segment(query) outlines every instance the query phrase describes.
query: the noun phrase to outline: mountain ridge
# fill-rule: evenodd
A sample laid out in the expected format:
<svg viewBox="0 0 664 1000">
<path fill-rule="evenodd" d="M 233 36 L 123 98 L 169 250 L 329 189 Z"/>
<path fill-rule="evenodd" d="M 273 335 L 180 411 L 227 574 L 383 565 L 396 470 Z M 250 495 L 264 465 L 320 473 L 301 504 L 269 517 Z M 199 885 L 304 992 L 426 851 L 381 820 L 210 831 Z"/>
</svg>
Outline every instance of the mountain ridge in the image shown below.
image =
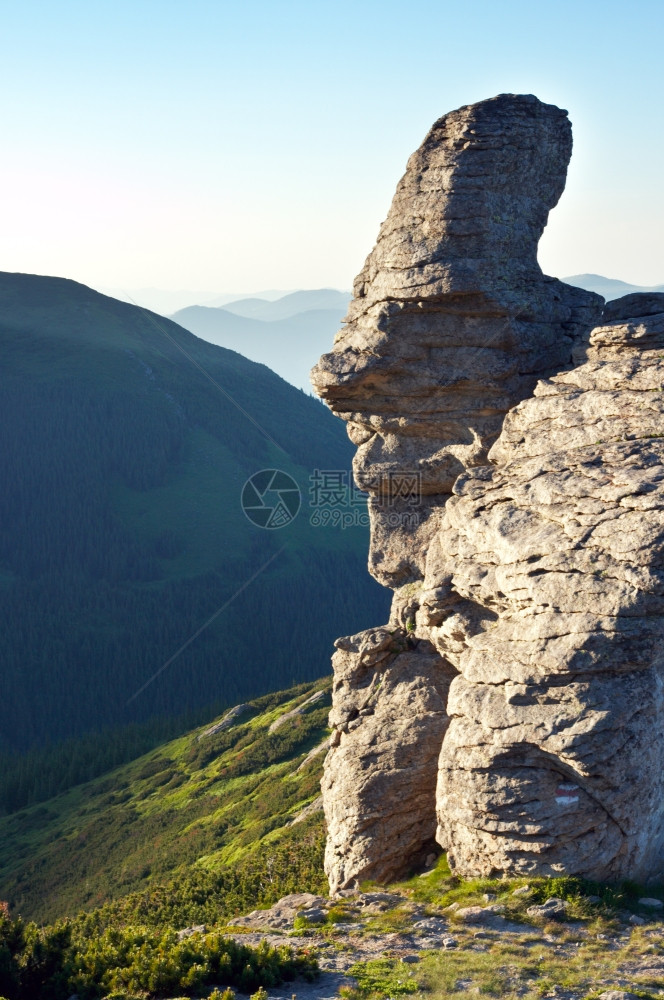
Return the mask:
<svg viewBox="0 0 664 1000">
<path fill-rule="evenodd" d="M 595 292 L 601 295 L 608 301 L 618 298 L 631 293 L 664 292 L 664 284 L 649 286 L 644 286 L 633 284 L 617 279 L 606 278 L 605 276 L 589 273 L 584 273 L 565 277 L 560 279 L 566 283 Z"/>
<path fill-rule="evenodd" d="M 233 313 L 226 309 L 203 306 L 192 306 L 175 313 L 172 319 L 198 336 L 228 349 L 242 348 L 243 353 L 257 363 L 263 363 L 296 387 L 310 392 L 309 372 L 319 354 L 331 341 L 341 325 L 346 308 L 345 303 L 341 308 L 309 310 L 278 319 L 270 319 Z"/>
</svg>

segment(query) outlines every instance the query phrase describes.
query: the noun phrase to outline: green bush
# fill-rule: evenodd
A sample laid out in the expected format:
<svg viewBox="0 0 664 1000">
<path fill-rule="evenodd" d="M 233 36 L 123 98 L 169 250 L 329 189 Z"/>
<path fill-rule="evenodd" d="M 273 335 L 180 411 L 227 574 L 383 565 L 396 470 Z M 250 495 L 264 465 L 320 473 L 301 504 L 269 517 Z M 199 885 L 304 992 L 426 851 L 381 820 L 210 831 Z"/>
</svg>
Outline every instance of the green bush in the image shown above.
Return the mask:
<svg viewBox="0 0 664 1000">
<path fill-rule="evenodd" d="M 95 936 L 81 934 L 69 921 L 43 928 L 10 919 L 5 911 L 0 911 L 0 987 L 9 1000 L 65 1000 L 74 993 L 84 1000 L 98 1000 L 102 997 L 165 996 L 181 990 L 198 992 L 208 985 L 223 981 L 245 992 L 275 985 L 299 975 L 312 979 L 317 973 L 316 961 L 305 953 L 295 954 L 286 946 L 274 947 L 263 942 L 256 948 L 239 944 L 216 931 L 179 940 L 174 929 L 153 930 L 142 927 L 110 927 Z M 232 990 L 220 994 L 221 1000 L 233 1000 Z"/>
</svg>

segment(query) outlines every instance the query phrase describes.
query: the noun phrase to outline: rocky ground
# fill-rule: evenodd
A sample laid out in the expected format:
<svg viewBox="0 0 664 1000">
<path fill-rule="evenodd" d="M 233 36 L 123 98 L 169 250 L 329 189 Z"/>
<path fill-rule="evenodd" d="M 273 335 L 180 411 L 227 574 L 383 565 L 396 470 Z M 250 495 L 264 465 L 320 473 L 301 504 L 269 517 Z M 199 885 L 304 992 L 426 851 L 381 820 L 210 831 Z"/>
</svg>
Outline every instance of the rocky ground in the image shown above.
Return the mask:
<svg viewBox="0 0 664 1000">
<path fill-rule="evenodd" d="M 311 950 L 317 955 L 322 974 L 314 983 L 296 982 L 268 990 L 270 997 L 315 1000 L 337 997 L 394 997 L 422 992 L 434 997 L 459 997 L 466 994 L 521 998 L 552 997 L 568 1000 L 605 995 L 605 1000 L 626 1000 L 628 993 L 642 998 L 664 996 L 664 906 L 659 899 L 635 899 L 630 909 L 611 908 L 594 895 L 571 900 L 551 898 L 537 904 L 537 888 L 507 885 L 504 892 L 477 894 L 445 906 L 416 897 L 424 895 L 411 888 L 392 891 L 347 891 L 333 900 L 305 893 L 285 897 L 268 910 L 256 911 L 235 921 L 230 933 L 238 940 L 255 945 L 263 941 Z"/>
</svg>

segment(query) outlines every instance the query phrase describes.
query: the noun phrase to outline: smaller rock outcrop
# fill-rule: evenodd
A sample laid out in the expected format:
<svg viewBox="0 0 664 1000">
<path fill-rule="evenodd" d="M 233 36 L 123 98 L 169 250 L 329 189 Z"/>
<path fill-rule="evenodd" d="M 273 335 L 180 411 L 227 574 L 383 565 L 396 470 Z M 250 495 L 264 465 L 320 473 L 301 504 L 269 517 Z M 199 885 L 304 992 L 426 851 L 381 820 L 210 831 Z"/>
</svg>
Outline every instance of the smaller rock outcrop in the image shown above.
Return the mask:
<svg viewBox="0 0 664 1000">
<path fill-rule="evenodd" d="M 249 704 L 240 704 L 229 710 L 220 721 L 207 729 L 197 736 L 197 741 L 223 731 L 232 727 L 243 714 L 251 710 L 252 706 Z"/>
<path fill-rule="evenodd" d="M 316 692 L 295 708 L 280 715 L 272 722 L 269 728 L 270 733 L 274 732 L 286 723 L 292 721 L 299 716 L 306 714 L 313 706 L 323 701 L 326 697 L 327 693 L 323 691 Z"/>
<path fill-rule="evenodd" d="M 591 331 L 588 345 L 580 343 L 575 350 L 575 361 L 580 364 L 587 360 L 608 360 L 632 353 L 635 349 L 645 351 L 664 348 L 664 293 L 633 293 L 607 303 L 604 308 L 600 324 Z"/>
<path fill-rule="evenodd" d="M 428 642 L 413 642 L 403 630 L 382 628 L 337 641 L 333 665 L 335 674 L 331 723 L 334 728 L 332 746 L 326 758 L 322 789 L 328 833 L 325 864 L 332 894 L 353 884 L 356 879 L 387 880 L 401 874 L 419 854 L 428 855 L 435 835 L 435 789 L 438 755 L 448 721 L 445 705 L 453 671 Z"/>
</svg>

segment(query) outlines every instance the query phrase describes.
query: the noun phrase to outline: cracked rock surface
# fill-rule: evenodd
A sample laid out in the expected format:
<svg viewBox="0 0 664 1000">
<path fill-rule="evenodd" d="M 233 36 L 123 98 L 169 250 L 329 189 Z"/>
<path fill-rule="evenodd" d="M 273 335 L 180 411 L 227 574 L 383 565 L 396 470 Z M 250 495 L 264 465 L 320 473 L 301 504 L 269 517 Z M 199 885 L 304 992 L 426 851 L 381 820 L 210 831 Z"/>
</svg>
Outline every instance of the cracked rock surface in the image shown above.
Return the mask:
<svg viewBox="0 0 664 1000">
<path fill-rule="evenodd" d="M 458 872 L 478 875 L 496 871 L 582 874 L 598 879 L 645 878 L 661 870 L 664 818 L 664 357 L 650 347 L 664 329 L 664 295 L 660 312 L 640 316 L 637 296 L 625 304 L 635 315 L 616 319 L 591 332 L 588 363 L 539 384 L 533 397 L 512 409 L 488 458 L 496 464 L 461 476 L 446 509 L 446 526 L 430 550 L 425 597 L 418 615 L 428 636 L 461 672 L 452 685 L 447 709 L 452 719 L 442 747 L 437 798 L 439 843 L 444 843 Z M 458 601 L 445 620 L 435 606 L 441 578 Z M 607 317 L 621 311 L 614 303 Z"/>
<path fill-rule="evenodd" d="M 332 893 L 350 886 L 358 879 L 386 880 L 404 872 L 417 856 L 424 860 L 435 841 L 435 790 L 438 754 L 448 722 L 446 707 L 449 686 L 455 672 L 428 642 L 411 642 L 404 632 L 379 629 L 337 641 L 338 650 L 332 660 L 335 674 L 331 723 L 334 728 L 332 746 L 326 758 L 322 788 L 328 834 L 324 864 Z"/>
</svg>

